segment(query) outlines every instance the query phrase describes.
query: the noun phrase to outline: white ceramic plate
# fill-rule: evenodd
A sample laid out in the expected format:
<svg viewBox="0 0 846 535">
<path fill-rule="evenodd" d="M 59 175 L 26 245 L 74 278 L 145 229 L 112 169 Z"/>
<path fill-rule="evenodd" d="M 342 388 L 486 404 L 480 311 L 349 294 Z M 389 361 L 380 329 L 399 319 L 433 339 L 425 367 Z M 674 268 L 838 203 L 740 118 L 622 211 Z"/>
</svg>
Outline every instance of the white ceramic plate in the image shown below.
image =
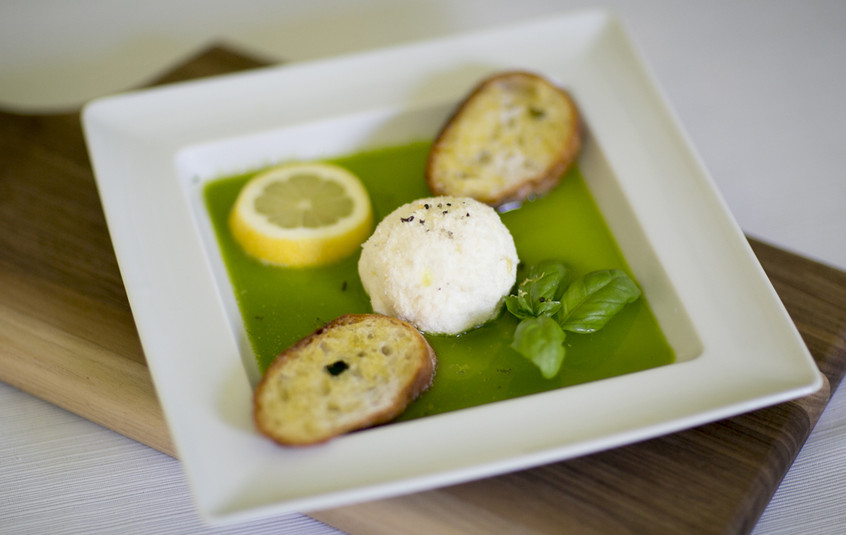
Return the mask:
<svg viewBox="0 0 846 535">
<path fill-rule="evenodd" d="M 210 521 L 230 521 L 274 513 L 313 510 L 416 491 L 569 458 L 673 432 L 812 393 L 821 386 L 821 376 L 795 328 L 737 226 L 614 16 L 604 11 L 587 11 L 520 25 L 310 63 L 288 65 L 111 97 L 91 103 L 83 112 L 84 126 L 106 216 L 144 350 L 174 441 L 203 516 Z M 201 197 L 206 180 L 284 160 L 328 157 L 433 135 L 451 109 L 483 75 L 513 67 L 540 72 L 572 91 L 589 129 L 580 163 L 581 171 L 677 356 L 679 362 L 651 370 L 352 434 L 315 448 L 284 449 L 257 435 L 251 421 L 251 392 L 258 375 Z"/>
</svg>

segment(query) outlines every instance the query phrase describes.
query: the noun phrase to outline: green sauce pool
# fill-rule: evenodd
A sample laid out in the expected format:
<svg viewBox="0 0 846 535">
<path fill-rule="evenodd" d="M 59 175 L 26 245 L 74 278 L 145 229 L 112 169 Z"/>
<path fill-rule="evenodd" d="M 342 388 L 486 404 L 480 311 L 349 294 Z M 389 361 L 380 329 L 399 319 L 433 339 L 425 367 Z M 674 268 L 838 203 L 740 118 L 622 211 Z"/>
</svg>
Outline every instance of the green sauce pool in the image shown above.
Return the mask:
<svg viewBox="0 0 846 535">
<path fill-rule="evenodd" d="M 494 321 L 460 336 L 426 336 L 439 358 L 434 384 L 399 419 L 405 420 L 503 400 L 643 370 L 672 363 L 675 358 L 644 296 L 613 318 L 602 330 L 590 335 L 569 335 L 566 340 L 566 357 L 558 376 L 545 380 L 534 365 L 509 347 L 517 320 L 504 310 Z M 276 355 L 300 339 L 341 314 L 373 312 L 357 273 L 358 253 L 325 268 L 289 269 L 266 265 L 245 254 L 229 233 L 227 218 L 240 189 L 255 172 L 208 182 L 203 193 L 221 252 L 260 372 L 264 372 Z M 632 275 L 577 168 L 572 169 L 553 192 L 500 216 L 513 236 L 522 265 L 552 258 L 568 263 L 575 277 L 594 270 L 619 268 Z M 422 175 L 430 144 L 423 141 L 341 157 L 331 160 L 355 173 L 367 187 L 377 222 L 401 204 L 431 195 Z M 519 270 L 518 283 L 525 273 Z"/>
</svg>

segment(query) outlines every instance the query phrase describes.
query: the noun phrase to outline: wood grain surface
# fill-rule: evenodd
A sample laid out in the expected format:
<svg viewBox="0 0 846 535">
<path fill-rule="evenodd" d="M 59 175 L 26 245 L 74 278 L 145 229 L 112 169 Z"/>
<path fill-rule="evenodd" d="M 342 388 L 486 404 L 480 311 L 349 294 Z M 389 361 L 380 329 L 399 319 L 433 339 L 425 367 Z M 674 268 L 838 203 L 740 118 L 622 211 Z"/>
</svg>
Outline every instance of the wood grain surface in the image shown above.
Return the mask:
<svg viewBox="0 0 846 535">
<path fill-rule="evenodd" d="M 315 518 L 353 534 L 406 533 L 689 533 L 747 533 L 755 523 L 813 427 L 846 369 L 846 274 L 759 242 L 750 242 L 829 383 L 813 396 L 649 441 L 543 467 L 427 492 L 314 513 Z M 19 388 L 170 455 L 175 455 L 145 361 L 113 252 L 82 135 L 78 112 L 59 115 L 25 116 L 0 112 L 0 379 Z M 166 83 L 257 67 L 263 64 L 223 47 L 212 47 L 152 83 Z"/>
</svg>

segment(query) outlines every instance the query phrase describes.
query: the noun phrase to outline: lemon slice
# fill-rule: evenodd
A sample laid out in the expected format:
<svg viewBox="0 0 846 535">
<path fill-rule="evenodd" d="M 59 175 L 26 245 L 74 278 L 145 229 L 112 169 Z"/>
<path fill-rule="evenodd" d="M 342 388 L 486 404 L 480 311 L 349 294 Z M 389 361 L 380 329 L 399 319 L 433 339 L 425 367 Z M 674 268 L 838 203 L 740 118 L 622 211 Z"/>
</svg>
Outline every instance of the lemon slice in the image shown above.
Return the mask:
<svg viewBox="0 0 846 535">
<path fill-rule="evenodd" d="M 301 267 L 325 265 L 341 259 L 353 253 L 370 234 L 373 224 L 372 208 L 367 191 L 355 175 L 340 166 L 323 163 L 299 163 L 276 167 L 254 176 L 242 189 L 231 212 L 229 222 L 234 237 L 249 254 L 267 263 L 284 266 Z"/>
</svg>

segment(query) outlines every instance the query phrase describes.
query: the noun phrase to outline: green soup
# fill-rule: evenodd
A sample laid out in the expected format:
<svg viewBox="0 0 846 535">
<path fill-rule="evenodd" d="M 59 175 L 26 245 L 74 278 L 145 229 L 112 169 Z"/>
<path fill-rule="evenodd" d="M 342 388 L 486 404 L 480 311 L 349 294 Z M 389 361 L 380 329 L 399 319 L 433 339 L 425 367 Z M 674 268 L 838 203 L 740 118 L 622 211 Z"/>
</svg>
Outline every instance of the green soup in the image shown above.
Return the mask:
<svg viewBox="0 0 846 535">
<path fill-rule="evenodd" d="M 671 363 L 675 358 L 644 297 L 629 305 L 602 330 L 591 335 L 568 335 L 566 357 L 558 377 L 545 380 L 535 366 L 509 347 L 517 320 L 506 312 L 488 324 L 459 336 L 426 336 L 439 358 L 434 385 L 407 409 L 400 419 L 411 419 L 620 375 Z M 215 180 L 205 186 L 205 200 L 259 369 L 263 373 L 277 354 L 325 323 L 345 313 L 373 312 L 357 273 L 358 253 L 330 266 L 305 269 L 290 269 L 268 266 L 248 256 L 232 238 L 226 219 L 242 186 L 254 173 Z M 629 272 L 627 265 L 577 169 L 572 169 L 552 193 L 501 216 L 513 236 L 521 264 L 531 264 L 550 258 L 562 260 L 573 269 L 574 276 L 601 269 L 619 268 Z M 430 142 L 416 143 L 370 151 L 331 160 L 356 174 L 369 190 L 376 222 L 398 206 L 418 198 L 431 196 L 422 176 Z"/>
</svg>

